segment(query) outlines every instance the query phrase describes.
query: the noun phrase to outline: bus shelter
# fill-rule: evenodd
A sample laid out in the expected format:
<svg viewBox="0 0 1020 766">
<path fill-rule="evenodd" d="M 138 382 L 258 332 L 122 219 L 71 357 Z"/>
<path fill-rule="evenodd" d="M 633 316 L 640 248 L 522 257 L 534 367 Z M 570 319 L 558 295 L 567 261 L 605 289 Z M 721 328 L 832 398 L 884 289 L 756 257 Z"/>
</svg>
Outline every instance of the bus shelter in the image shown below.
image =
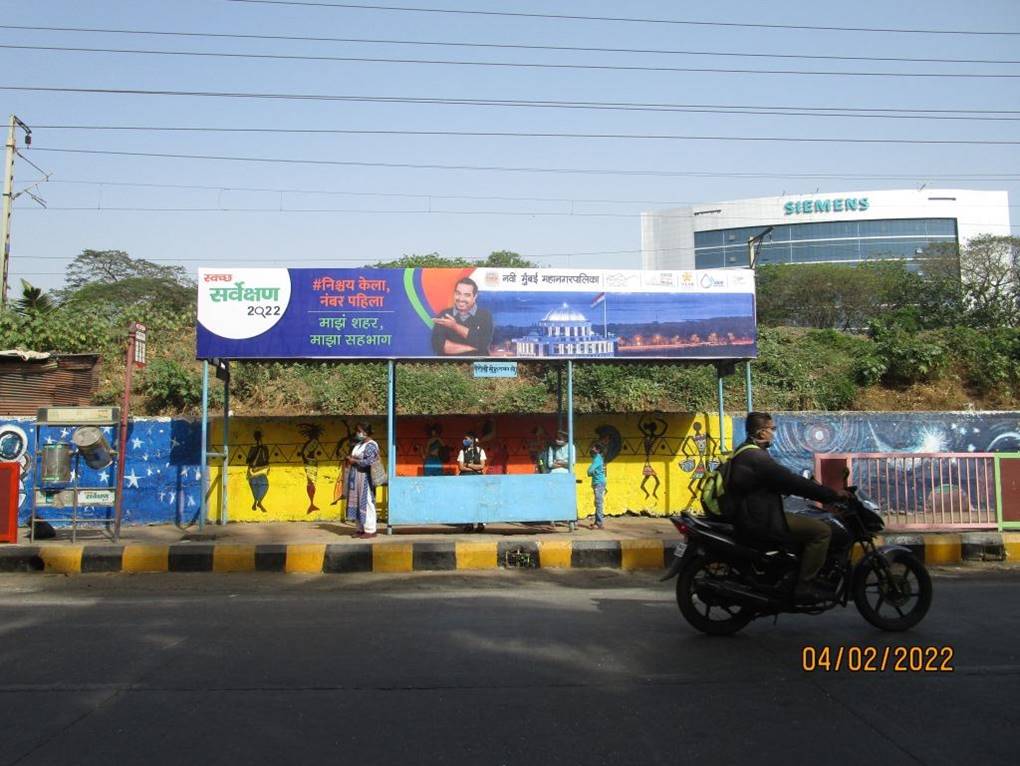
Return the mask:
<svg viewBox="0 0 1020 766">
<path fill-rule="evenodd" d="M 507 522 L 567 522 L 572 528 L 577 519 L 573 385 L 576 362 L 643 361 L 714 364 L 717 374 L 720 438 L 723 434 L 723 379 L 744 361 L 748 404 L 751 409 L 750 360 L 756 356 L 754 273 L 748 269 L 681 271 L 525 269 L 518 268 L 438 269 L 263 269 L 226 267 L 199 269 L 197 357 L 205 362 L 202 410 L 202 462 L 222 460 L 219 521 L 226 521 L 226 483 L 229 448 L 229 361 L 383 361 L 387 362 L 388 526 Z M 472 361 L 476 372 L 507 370 L 520 361 L 559 364 L 565 380 L 564 420 L 568 437 L 569 466 L 565 472 L 484 475 L 467 478 L 397 475 L 398 366 L 402 361 Z M 210 366 L 224 382 L 223 450 L 208 450 Z M 202 524 L 207 517 L 207 492 L 203 492 Z"/>
</svg>

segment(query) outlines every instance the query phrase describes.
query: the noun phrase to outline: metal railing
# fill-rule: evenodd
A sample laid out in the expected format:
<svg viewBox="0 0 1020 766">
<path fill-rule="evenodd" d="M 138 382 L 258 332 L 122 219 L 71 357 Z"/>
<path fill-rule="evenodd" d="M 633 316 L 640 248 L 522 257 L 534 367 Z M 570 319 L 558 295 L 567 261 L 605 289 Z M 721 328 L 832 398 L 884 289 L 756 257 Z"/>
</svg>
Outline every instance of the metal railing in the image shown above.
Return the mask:
<svg viewBox="0 0 1020 766">
<path fill-rule="evenodd" d="M 832 464 L 822 467 L 829 461 L 843 461 L 849 470 L 848 484 L 857 486 L 861 493 L 879 505 L 885 519 L 887 530 L 925 530 L 997 528 L 998 487 L 996 478 L 995 457 L 992 453 L 826 453 L 816 455 L 816 476 L 832 475 Z"/>
</svg>

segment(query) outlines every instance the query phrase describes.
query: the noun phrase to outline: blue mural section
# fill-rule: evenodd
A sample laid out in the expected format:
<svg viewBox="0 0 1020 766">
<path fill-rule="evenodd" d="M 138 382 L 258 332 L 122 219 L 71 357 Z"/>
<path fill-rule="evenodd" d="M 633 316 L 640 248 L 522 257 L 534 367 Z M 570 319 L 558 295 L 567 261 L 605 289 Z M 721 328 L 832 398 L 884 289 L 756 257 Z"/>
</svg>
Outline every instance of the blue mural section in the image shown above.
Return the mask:
<svg viewBox="0 0 1020 766">
<path fill-rule="evenodd" d="M 201 499 L 200 424 L 182 419 L 138 419 L 129 424 L 125 464 L 123 524 L 175 523 L 185 525 L 197 519 Z M 21 464 L 21 482 L 19 488 L 19 521 L 26 524 L 31 514 L 31 498 L 36 476 L 34 462 L 37 451 L 34 419 L 12 419 L 0 422 L 0 460 Z M 80 472 L 78 483 L 80 487 L 98 488 L 113 487 L 116 477 L 116 465 L 95 472 L 80 461 L 74 465 Z M 52 426 L 40 428 L 39 445 L 69 443 L 75 427 Z M 112 508 L 101 506 L 86 506 L 80 509 L 82 517 L 101 519 L 112 518 Z M 103 431 L 111 445 L 116 445 L 116 427 L 105 427 Z M 67 514 L 43 508 L 39 510 L 42 517 Z"/>
<path fill-rule="evenodd" d="M 815 413 L 774 413 L 777 432 L 772 454 L 786 466 L 798 472 L 813 471 L 815 453 L 869 452 L 927 453 L 1020 452 L 1020 412 L 899 412 L 877 413 L 848 412 L 844 413 L 819 412 Z M 743 423 L 734 419 L 734 438 L 744 439 Z"/>
<path fill-rule="evenodd" d="M 774 413 L 778 433 L 772 452 L 776 458 L 791 469 L 802 473 L 814 471 L 814 453 L 871 452 L 928 453 L 1020 452 L 1020 412 L 917 413 Z M 137 419 L 130 426 L 126 449 L 124 524 L 190 524 L 196 521 L 201 502 L 200 423 L 183 419 Z M 31 495 L 34 481 L 35 431 L 33 419 L 0 419 L 0 461 L 22 465 L 19 520 L 25 524 L 31 513 Z M 114 467 L 95 472 L 81 464 L 80 486 L 109 487 L 115 482 Z M 73 428 L 55 426 L 40 430 L 41 444 L 69 442 Z M 733 433 L 736 443 L 744 439 L 743 419 L 737 416 L 733 418 Z M 112 511 L 103 507 L 86 507 L 83 514 L 105 519 Z M 116 440 L 113 427 L 105 430 L 112 445 Z"/>
</svg>

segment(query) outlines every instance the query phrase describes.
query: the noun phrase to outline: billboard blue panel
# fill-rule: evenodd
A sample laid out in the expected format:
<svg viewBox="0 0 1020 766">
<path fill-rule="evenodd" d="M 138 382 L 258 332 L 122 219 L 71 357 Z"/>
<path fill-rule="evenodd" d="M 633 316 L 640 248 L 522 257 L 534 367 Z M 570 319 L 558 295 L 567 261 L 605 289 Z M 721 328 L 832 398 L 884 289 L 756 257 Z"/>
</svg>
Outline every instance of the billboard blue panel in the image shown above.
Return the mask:
<svg viewBox="0 0 1020 766">
<path fill-rule="evenodd" d="M 756 357 L 755 295 L 753 273 L 747 270 L 672 271 L 525 269 L 286 269 L 207 268 L 199 270 L 197 358 L 276 359 L 379 359 L 438 358 L 529 359 L 728 359 Z"/>
</svg>

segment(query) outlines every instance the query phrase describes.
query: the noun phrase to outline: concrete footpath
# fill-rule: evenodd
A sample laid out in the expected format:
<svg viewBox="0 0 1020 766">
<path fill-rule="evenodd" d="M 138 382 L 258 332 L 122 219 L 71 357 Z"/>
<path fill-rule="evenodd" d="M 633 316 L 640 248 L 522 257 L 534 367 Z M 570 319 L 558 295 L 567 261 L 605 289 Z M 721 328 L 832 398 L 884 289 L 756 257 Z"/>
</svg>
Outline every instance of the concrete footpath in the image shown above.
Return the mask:
<svg viewBox="0 0 1020 766">
<path fill-rule="evenodd" d="M 607 519 L 605 530 L 591 530 L 583 520 L 572 533 L 565 524 L 490 524 L 483 533 L 465 533 L 459 526 L 401 527 L 368 541 L 351 537 L 354 527 L 340 522 L 241 523 L 184 529 L 172 525 L 125 527 L 117 545 L 94 529 L 79 533 L 78 542 L 71 543 L 68 531 L 59 531 L 57 539 L 30 543 L 24 529 L 18 544 L 0 545 L 0 572 L 98 573 L 177 572 L 282 572 L 311 573 L 448 571 L 505 568 L 610 568 L 627 570 L 660 569 L 667 565 L 678 537 L 674 526 L 665 518 L 624 517 Z M 907 545 L 927 564 L 952 564 L 970 561 L 1020 560 L 1020 533 L 975 532 L 969 533 L 887 533 L 883 542 Z"/>
</svg>

